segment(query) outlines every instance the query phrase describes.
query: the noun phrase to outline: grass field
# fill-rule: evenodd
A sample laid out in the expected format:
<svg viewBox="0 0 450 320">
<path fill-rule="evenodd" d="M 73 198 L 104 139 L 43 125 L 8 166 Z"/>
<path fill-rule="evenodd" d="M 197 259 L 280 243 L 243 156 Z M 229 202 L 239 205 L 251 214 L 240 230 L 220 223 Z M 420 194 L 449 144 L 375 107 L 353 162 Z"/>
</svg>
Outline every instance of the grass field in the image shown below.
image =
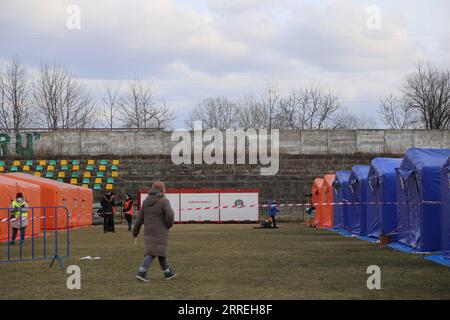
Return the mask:
<svg viewBox="0 0 450 320">
<path fill-rule="evenodd" d="M 276 230 L 255 230 L 252 225 L 194 225 L 175 225 L 170 234 L 169 261 L 177 273 L 177 278 L 170 281 L 164 280 L 158 264 L 154 263 L 149 271 L 151 283 L 140 283 L 134 277 L 142 258 L 143 244 L 141 237 L 136 245 L 124 225 L 118 226 L 115 234 L 103 234 L 101 226 L 87 228 L 71 232 L 72 256 L 64 261 L 66 266 L 75 264 L 81 267 L 81 290 L 68 290 L 66 286 L 67 275 L 58 265 L 49 270 L 47 261 L 0 263 L 0 299 L 7 299 L 384 299 L 450 299 L 450 269 L 424 260 L 421 256 L 402 253 L 357 239 L 340 236 L 329 231 L 309 229 L 299 224 L 283 224 Z M 366 286 L 366 268 L 374 264 L 381 267 L 381 290 L 368 290 Z M 78 260 L 86 255 L 102 257 L 100 260 Z M 3 253 L 5 244 L 1 244 Z"/>
</svg>

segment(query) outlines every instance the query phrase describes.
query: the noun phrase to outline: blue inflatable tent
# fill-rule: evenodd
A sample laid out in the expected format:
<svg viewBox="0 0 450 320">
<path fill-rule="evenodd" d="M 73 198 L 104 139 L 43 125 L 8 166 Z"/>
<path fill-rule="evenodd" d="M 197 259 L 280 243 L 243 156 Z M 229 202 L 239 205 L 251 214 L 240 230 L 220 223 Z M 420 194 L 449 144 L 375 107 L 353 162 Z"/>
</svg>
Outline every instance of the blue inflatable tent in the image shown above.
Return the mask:
<svg viewBox="0 0 450 320">
<path fill-rule="evenodd" d="M 450 149 L 426 149 L 412 148 L 407 151 L 397 172 L 397 192 L 398 206 L 397 210 L 398 224 L 398 241 L 413 248 L 418 251 L 433 251 L 440 250 L 442 246 L 441 233 L 441 186 L 442 168 L 450 156 Z"/>
<path fill-rule="evenodd" d="M 442 201 L 441 216 L 442 222 L 441 226 L 442 236 L 442 245 L 444 258 L 450 259 L 450 157 L 443 167 L 441 180 L 442 179 L 441 185 L 442 193 Z"/>
<path fill-rule="evenodd" d="M 340 204 L 347 202 L 348 198 L 349 189 L 348 188 L 348 182 L 352 171 L 337 171 L 335 179 L 333 183 L 334 197 L 334 202 L 338 204 L 334 205 L 334 219 L 333 223 L 335 228 L 339 230 L 343 230 L 347 224 L 348 210 L 348 205 Z"/>
<path fill-rule="evenodd" d="M 349 231 L 356 235 L 365 236 L 367 235 L 366 221 L 368 177 L 370 166 L 366 165 L 356 165 L 352 167 L 352 172 L 349 179 L 349 201 L 352 202 L 349 206 L 348 211 L 348 225 Z"/>
<path fill-rule="evenodd" d="M 397 207 L 396 203 L 397 199 L 396 188 L 396 169 L 400 167 L 402 160 L 401 158 L 374 158 L 371 163 L 368 178 L 368 192 L 367 196 L 368 202 L 376 202 L 367 206 L 367 235 L 371 237 L 379 237 L 381 233 L 386 234 L 392 234 L 397 229 Z M 393 235 L 392 239 L 397 239 Z"/>
</svg>

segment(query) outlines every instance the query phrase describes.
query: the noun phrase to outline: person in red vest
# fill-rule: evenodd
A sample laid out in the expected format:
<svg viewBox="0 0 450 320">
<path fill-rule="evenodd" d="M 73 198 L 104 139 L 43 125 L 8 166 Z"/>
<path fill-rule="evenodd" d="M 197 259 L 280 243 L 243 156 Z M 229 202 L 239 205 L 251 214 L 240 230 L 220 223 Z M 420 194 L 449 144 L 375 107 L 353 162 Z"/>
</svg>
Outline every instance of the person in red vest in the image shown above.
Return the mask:
<svg viewBox="0 0 450 320">
<path fill-rule="evenodd" d="M 130 195 L 128 194 L 127 194 L 124 201 L 123 210 L 124 216 L 128 224 L 128 231 L 130 232 L 132 231 L 131 227 L 132 223 L 132 219 L 134 212 L 133 205 L 133 201 Z"/>
</svg>

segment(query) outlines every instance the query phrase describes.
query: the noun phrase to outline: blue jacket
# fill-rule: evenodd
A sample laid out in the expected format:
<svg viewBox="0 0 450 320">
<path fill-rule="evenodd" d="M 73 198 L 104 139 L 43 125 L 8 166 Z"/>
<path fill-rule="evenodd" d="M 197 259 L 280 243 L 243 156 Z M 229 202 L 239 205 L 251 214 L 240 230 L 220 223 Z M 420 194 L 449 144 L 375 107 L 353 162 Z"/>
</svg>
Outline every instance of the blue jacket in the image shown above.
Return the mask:
<svg viewBox="0 0 450 320">
<path fill-rule="evenodd" d="M 276 204 L 271 204 L 269 208 L 269 209 L 268 213 L 270 217 L 275 217 L 279 211 L 279 210 Z"/>
</svg>

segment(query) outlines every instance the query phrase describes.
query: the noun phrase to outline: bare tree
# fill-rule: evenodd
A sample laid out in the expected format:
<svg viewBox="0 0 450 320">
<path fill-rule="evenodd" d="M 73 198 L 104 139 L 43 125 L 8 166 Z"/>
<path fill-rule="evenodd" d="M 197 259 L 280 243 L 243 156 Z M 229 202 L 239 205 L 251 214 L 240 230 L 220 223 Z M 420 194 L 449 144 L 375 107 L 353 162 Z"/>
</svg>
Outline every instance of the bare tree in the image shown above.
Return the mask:
<svg viewBox="0 0 450 320">
<path fill-rule="evenodd" d="M 26 70 L 17 60 L 13 59 L 3 67 L 0 68 L 0 126 L 1 130 L 17 132 L 26 127 L 29 127 L 32 122 L 32 110 L 29 93 L 29 87 Z"/>
<path fill-rule="evenodd" d="M 33 95 L 35 104 L 40 112 L 41 118 L 40 125 L 51 130 L 64 129 L 83 129 L 94 124 L 94 110 L 92 101 L 89 93 L 85 85 L 75 78 L 62 66 L 58 64 L 42 64 L 36 78 L 34 91 Z"/>
<path fill-rule="evenodd" d="M 376 128 L 376 122 L 374 118 L 363 115 L 359 116 L 349 111 L 345 108 L 341 108 L 340 111 L 335 113 L 327 126 L 327 128 L 335 130 L 345 130 L 368 129 L 372 129 Z"/>
<path fill-rule="evenodd" d="M 212 128 L 222 130 L 238 127 L 238 119 L 239 111 L 236 104 L 225 97 L 216 97 L 214 98 L 208 98 L 204 100 L 192 111 L 186 124 L 189 128 L 193 129 L 195 121 L 201 121 L 204 128 L 208 129 Z"/>
<path fill-rule="evenodd" d="M 176 115 L 164 99 L 160 105 L 155 107 L 154 118 L 155 123 L 157 128 L 161 129 L 170 127 L 171 123 L 176 119 Z"/>
<path fill-rule="evenodd" d="M 270 130 L 272 127 L 277 126 L 277 121 L 278 111 L 280 99 L 280 94 L 279 90 L 278 85 L 272 82 L 268 82 L 264 93 L 262 99 L 262 106 L 264 110 L 264 114 L 266 115 L 266 123 L 264 127 Z"/>
<path fill-rule="evenodd" d="M 450 127 L 450 70 L 439 70 L 427 63 L 422 62 L 417 64 L 416 70 L 408 75 L 406 79 L 406 86 L 403 91 L 405 100 L 409 107 L 417 111 L 420 117 L 421 122 L 424 128 L 429 130 L 436 129 L 445 129 Z"/>
<path fill-rule="evenodd" d="M 100 94 L 103 104 L 102 113 L 103 111 L 103 118 L 105 121 L 108 128 L 113 129 L 115 125 L 117 116 L 118 116 L 121 97 L 120 92 L 120 85 L 117 83 L 108 82 L 105 86 Z"/>
<path fill-rule="evenodd" d="M 170 124 L 174 120 L 175 116 L 171 109 L 168 107 L 167 103 L 163 101 L 162 105 L 158 106 L 154 100 L 152 85 L 150 83 L 137 79 L 135 79 L 129 83 L 128 90 L 122 97 L 120 101 L 120 110 L 122 118 L 125 123 L 126 127 L 139 129 L 156 128 L 161 129 L 165 126 Z"/>
<path fill-rule="evenodd" d="M 325 127 L 339 108 L 339 103 L 337 95 L 325 92 L 318 87 L 313 87 L 309 88 L 297 90 L 292 90 L 287 97 L 280 99 L 280 103 L 279 117 L 281 122 L 281 126 L 292 129 L 315 129 L 319 130 Z"/>
<path fill-rule="evenodd" d="M 416 111 L 406 100 L 397 98 L 392 94 L 381 99 L 379 112 L 385 124 L 391 129 L 404 129 L 411 128 L 415 127 L 418 121 Z"/>
<path fill-rule="evenodd" d="M 267 128 L 269 121 L 270 116 L 267 109 L 266 109 L 261 101 L 259 101 L 252 96 L 246 96 L 239 102 L 238 107 L 239 116 L 238 114 L 238 124 L 239 128 L 246 129 L 252 128 L 255 129 Z"/>
</svg>

